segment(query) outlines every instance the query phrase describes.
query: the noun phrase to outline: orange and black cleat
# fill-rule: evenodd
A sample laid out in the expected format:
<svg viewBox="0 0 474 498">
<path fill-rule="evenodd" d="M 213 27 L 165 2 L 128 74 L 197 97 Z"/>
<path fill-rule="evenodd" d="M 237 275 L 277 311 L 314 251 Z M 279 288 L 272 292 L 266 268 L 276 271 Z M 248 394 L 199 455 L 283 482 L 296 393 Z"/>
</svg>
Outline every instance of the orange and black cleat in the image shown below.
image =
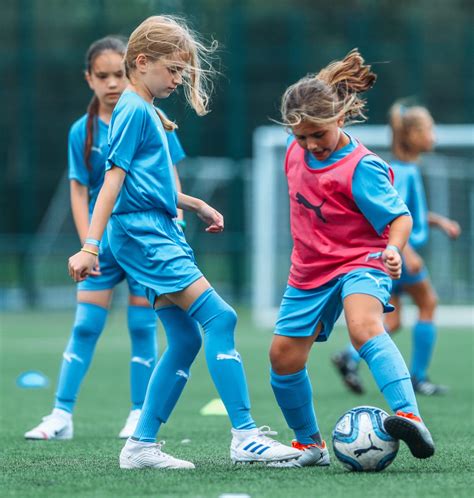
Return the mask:
<svg viewBox="0 0 474 498">
<path fill-rule="evenodd" d="M 420 417 L 410 413 L 405 413 L 401 411 L 397 411 L 395 415 L 387 417 L 384 421 L 384 429 L 394 438 L 404 441 L 407 445 L 414 457 L 422 459 L 432 457 L 435 451 L 434 443 L 430 433 Z"/>
</svg>

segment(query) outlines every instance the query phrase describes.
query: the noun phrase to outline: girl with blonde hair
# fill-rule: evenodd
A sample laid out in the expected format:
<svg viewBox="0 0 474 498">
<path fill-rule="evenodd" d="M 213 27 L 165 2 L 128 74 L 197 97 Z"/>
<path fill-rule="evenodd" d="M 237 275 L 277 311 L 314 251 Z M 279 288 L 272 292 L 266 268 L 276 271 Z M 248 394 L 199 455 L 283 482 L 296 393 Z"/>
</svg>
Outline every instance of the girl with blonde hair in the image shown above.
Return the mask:
<svg viewBox="0 0 474 498">
<path fill-rule="evenodd" d="M 210 373 L 229 415 L 232 425 L 231 458 L 233 462 L 280 461 L 297 458 L 302 454 L 299 450 L 285 446 L 268 437 L 270 428 L 257 428 L 250 412 L 250 404 L 242 360 L 234 345 L 234 331 L 237 319 L 235 311 L 215 292 L 196 265 L 192 251 L 175 221 L 178 208 L 194 212 L 207 225 L 206 232 L 219 233 L 225 228 L 222 215 L 203 201 L 177 192 L 172 173 L 169 150 L 164 132 L 176 126 L 153 107 L 154 98 L 166 98 L 181 84 L 188 102 L 199 116 L 208 113 L 211 67 L 208 60 L 215 47 L 208 48 L 197 39 L 184 22 L 169 16 L 154 16 L 142 22 L 130 36 L 124 63 L 130 83 L 115 108 L 110 125 L 108 154 L 104 184 L 99 194 L 88 233 L 88 239 L 100 240 L 109 219 L 107 230 L 112 251 L 119 262 L 134 279 L 146 288 L 146 293 L 165 329 L 168 344 L 151 377 L 141 415 L 136 430 L 120 453 L 120 467 L 126 469 L 140 468 L 193 469 L 193 463 L 175 458 L 163 452 L 160 444 L 156 444 L 156 435 L 161 425 L 167 421 L 190 375 L 190 368 L 201 346 L 200 324 L 203 328 L 206 358 Z M 97 258 L 97 246 L 89 241 L 69 261 L 69 273 L 74 280 L 81 281 L 92 272 Z"/>
</svg>

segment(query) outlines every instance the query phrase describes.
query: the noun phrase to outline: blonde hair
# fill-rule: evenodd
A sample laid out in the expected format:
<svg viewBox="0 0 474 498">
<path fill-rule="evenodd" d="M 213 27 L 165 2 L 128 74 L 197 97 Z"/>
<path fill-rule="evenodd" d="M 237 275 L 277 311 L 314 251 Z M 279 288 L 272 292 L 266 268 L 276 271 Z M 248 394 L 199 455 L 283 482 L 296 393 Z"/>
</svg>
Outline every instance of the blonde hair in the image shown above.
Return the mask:
<svg viewBox="0 0 474 498">
<path fill-rule="evenodd" d="M 360 122 L 365 120 L 364 109 L 366 102 L 358 95 L 372 87 L 376 80 L 376 76 L 371 70 L 371 66 L 365 64 L 363 58 L 357 49 L 353 49 L 341 60 L 332 62 L 318 73 L 308 75 L 289 87 L 285 92 L 282 98 L 281 107 L 282 124 L 291 127 L 296 126 L 305 121 L 321 127 L 343 117 L 346 124 Z"/>
<path fill-rule="evenodd" d="M 431 114 L 426 107 L 419 105 L 409 105 L 406 99 L 401 99 L 394 103 L 389 110 L 389 122 L 392 132 L 392 151 L 395 156 L 401 157 L 410 152 L 409 134 L 410 130 L 423 124 L 427 118 L 432 120 Z"/>
<path fill-rule="evenodd" d="M 142 53 L 152 60 L 165 59 L 168 65 L 183 69 L 183 84 L 186 100 L 196 112 L 200 116 L 207 114 L 210 96 L 212 89 L 212 76 L 217 72 L 212 68 L 211 56 L 217 48 L 217 42 L 213 41 L 209 46 L 204 45 L 188 27 L 183 20 L 173 16 L 161 15 L 147 18 L 133 31 L 129 39 L 124 61 L 127 75 L 129 79 L 136 68 L 136 58 Z M 165 129 L 171 130 L 177 126 L 162 114 L 158 113 Z"/>
</svg>

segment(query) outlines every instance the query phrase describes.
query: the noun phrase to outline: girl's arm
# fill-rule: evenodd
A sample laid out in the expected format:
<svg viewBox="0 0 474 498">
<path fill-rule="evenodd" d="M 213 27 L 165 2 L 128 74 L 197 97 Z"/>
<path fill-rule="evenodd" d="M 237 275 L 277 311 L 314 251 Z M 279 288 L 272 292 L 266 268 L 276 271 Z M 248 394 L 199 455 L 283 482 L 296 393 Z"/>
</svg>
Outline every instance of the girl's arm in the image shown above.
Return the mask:
<svg viewBox="0 0 474 498">
<path fill-rule="evenodd" d="M 430 226 L 435 226 L 439 228 L 445 232 L 449 237 L 453 239 L 458 238 L 461 233 L 461 229 L 459 224 L 455 221 L 443 216 L 433 212 L 428 212 L 428 222 Z"/>
<path fill-rule="evenodd" d="M 402 264 L 401 253 L 404 249 L 410 235 L 413 223 L 411 216 L 403 215 L 394 219 L 390 225 L 390 232 L 387 247 L 382 254 L 382 258 L 387 269 L 392 279 L 399 279 L 401 275 Z"/>
<path fill-rule="evenodd" d="M 114 167 L 106 172 L 105 176 L 104 183 L 99 193 L 87 234 L 87 238 L 99 240 L 101 239 L 111 215 L 116 199 L 122 187 L 126 173 L 122 168 Z M 91 272 L 97 261 L 97 257 L 92 253 L 96 253 L 98 249 L 96 245 L 88 244 L 84 244 L 83 249 L 70 258 L 68 267 L 70 276 L 77 282 L 84 280 Z"/>
<path fill-rule="evenodd" d="M 70 197 L 72 213 L 77 232 L 82 245 L 85 240 L 89 226 L 89 196 L 87 187 L 76 180 L 70 180 Z"/>
<path fill-rule="evenodd" d="M 205 222 L 208 226 L 206 229 L 207 232 L 215 233 L 222 232 L 224 228 L 224 218 L 219 212 L 200 199 L 189 196 L 179 192 L 178 195 L 178 201 L 177 205 L 179 209 L 195 212 L 199 218 Z"/>
</svg>

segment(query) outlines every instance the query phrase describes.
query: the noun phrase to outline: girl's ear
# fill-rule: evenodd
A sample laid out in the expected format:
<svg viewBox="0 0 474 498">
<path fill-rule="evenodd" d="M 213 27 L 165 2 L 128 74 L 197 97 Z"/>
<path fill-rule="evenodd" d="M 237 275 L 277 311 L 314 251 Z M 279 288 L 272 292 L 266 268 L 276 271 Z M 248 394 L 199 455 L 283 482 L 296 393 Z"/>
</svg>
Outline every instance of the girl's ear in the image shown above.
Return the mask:
<svg viewBox="0 0 474 498">
<path fill-rule="evenodd" d="M 146 72 L 148 59 L 146 55 L 144 54 L 140 54 L 136 57 L 135 64 L 135 65 L 138 71 L 142 72 Z"/>
<path fill-rule="evenodd" d="M 90 89 L 94 91 L 94 89 L 91 76 L 89 72 L 87 71 L 85 71 L 84 74 L 85 79 L 88 84 Z"/>
<path fill-rule="evenodd" d="M 337 121 L 336 123 L 339 128 L 342 128 L 344 124 L 345 118 L 344 120 L 344 116 L 341 116 Z"/>
</svg>

